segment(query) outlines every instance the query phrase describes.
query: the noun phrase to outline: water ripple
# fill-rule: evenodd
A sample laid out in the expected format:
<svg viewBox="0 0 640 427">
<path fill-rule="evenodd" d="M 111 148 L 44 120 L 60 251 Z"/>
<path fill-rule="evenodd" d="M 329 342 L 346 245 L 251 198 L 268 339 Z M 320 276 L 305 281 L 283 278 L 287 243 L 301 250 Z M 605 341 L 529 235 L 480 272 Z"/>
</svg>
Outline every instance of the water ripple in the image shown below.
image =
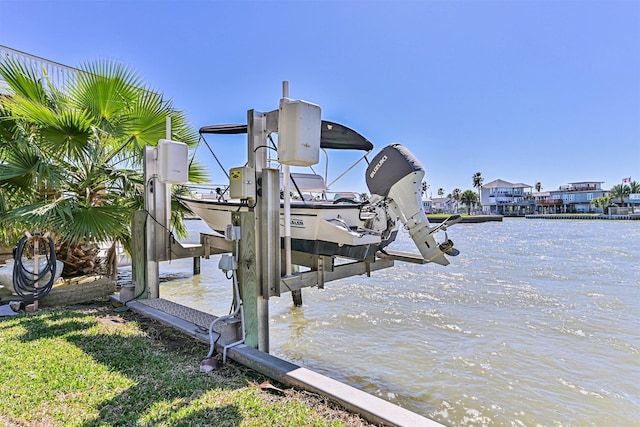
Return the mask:
<svg viewBox="0 0 640 427">
<path fill-rule="evenodd" d="M 640 263 L 640 221 L 562 221 L 507 219 L 501 223 L 453 226 L 448 233 L 461 252 L 448 267 L 397 263 L 395 268 L 373 272 L 371 277 L 359 276 L 328 283 L 324 290 L 304 289 L 302 308 L 292 308 L 289 296 L 270 299 L 272 353 L 325 374 L 451 426 L 632 426 L 640 419 L 640 334 Z M 195 286 L 179 275 L 163 285 L 162 296 L 184 298 L 189 292 L 215 300 L 230 301 L 229 283 L 212 277 L 220 272 L 206 269 L 203 260 L 203 276 L 210 275 L 208 288 L 205 280 Z M 416 252 L 406 234 L 401 234 L 393 249 Z"/>
</svg>

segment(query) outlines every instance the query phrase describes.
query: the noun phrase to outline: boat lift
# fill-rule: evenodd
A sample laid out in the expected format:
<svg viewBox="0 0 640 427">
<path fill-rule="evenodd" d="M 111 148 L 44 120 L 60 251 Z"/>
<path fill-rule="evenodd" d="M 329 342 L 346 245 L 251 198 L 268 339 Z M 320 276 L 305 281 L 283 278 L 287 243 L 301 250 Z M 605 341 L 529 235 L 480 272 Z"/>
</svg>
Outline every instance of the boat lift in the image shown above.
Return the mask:
<svg viewBox="0 0 640 427">
<path fill-rule="evenodd" d="M 280 236 L 280 170 L 268 167 L 267 151 L 267 136 L 273 132 L 279 132 L 279 146 L 290 140 L 305 147 L 290 147 L 289 153 L 279 154 L 284 171 L 284 180 L 288 178 L 288 165 L 312 164 L 314 154 L 305 153 L 304 148 L 315 144 L 319 151 L 319 137 L 316 145 L 306 130 L 315 126 L 310 120 L 320 121 L 319 107 L 304 101 L 292 101 L 288 99 L 288 84 L 283 82 L 283 98 L 279 109 L 265 113 L 249 109 L 247 116 L 247 143 L 248 161 L 243 173 L 250 172 L 256 175 L 243 177 L 240 191 L 255 197 L 248 212 L 233 212 L 231 226 L 239 233 L 237 270 L 239 286 L 244 306 L 246 335 L 245 344 L 269 353 L 269 298 L 291 291 L 295 305 L 301 305 L 301 290 L 306 287 L 324 288 L 326 282 L 371 272 L 393 266 L 395 260 L 425 264 L 425 260 L 417 254 L 387 250 L 363 260 L 336 264 L 336 257 L 291 251 L 290 235 L 285 228 L 285 236 Z M 187 182 L 188 170 L 186 144 L 171 141 L 170 119 L 167 119 L 167 138 L 160 141 L 157 147 L 146 146 L 144 159 L 145 199 L 145 211 L 135 212 L 132 219 L 133 239 L 133 288 L 124 298 L 160 298 L 158 262 L 181 258 L 194 258 L 194 272 L 198 272 L 200 258 L 208 259 L 211 255 L 233 253 L 236 246 L 229 236 L 201 234 L 199 244 L 185 245 L 174 239 L 169 231 L 170 209 L 170 185 Z M 287 113 L 286 107 L 297 102 L 295 114 Z M 285 189 L 285 227 L 287 220 L 288 193 Z M 307 267 L 305 272 L 294 271 L 293 266 Z M 284 249 L 281 248 L 281 237 L 284 237 Z"/>
</svg>

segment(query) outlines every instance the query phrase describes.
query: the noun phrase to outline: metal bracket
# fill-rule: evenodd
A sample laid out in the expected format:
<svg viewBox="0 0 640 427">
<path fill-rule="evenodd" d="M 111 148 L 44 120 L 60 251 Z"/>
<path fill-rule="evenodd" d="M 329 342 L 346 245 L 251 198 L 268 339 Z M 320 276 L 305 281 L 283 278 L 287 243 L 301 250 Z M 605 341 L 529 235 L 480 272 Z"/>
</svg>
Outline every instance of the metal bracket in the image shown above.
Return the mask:
<svg viewBox="0 0 640 427">
<path fill-rule="evenodd" d="M 320 286 L 320 278 L 323 284 L 327 282 L 357 275 L 369 274 L 374 271 L 394 266 L 394 260 L 387 258 L 370 261 L 359 261 L 337 265 L 330 271 L 323 269 L 321 274 L 319 270 L 313 270 L 300 273 L 296 273 L 288 277 L 281 277 L 281 291 L 292 291 L 301 289 L 307 287 Z"/>
</svg>

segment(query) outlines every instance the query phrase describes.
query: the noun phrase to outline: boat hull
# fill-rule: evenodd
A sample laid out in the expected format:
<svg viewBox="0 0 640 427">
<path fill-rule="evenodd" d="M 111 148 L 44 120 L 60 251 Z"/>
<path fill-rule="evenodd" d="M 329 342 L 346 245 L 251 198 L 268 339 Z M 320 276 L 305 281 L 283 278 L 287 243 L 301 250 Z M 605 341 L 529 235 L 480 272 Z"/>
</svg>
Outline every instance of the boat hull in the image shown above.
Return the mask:
<svg viewBox="0 0 640 427">
<path fill-rule="evenodd" d="M 293 202 L 290 209 L 291 250 L 320 255 L 335 256 L 357 259 L 365 259 L 393 241 L 397 235 L 397 230 L 387 233 L 374 232 L 366 227 L 368 218 L 363 213 L 360 205 L 348 203 L 335 204 L 330 202 Z M 205 222 L 212 230 L 223 234 L 227 225 L 231 223 L 232 212 L 245 212 L 249 210 L 246 204 L 230 201 L 229 202 L 185 197 L 179 197 L 180 201 Z M 281 207 L 280 216 L 280 235 L 284 236 L 284 213 Z"/>
</svg>

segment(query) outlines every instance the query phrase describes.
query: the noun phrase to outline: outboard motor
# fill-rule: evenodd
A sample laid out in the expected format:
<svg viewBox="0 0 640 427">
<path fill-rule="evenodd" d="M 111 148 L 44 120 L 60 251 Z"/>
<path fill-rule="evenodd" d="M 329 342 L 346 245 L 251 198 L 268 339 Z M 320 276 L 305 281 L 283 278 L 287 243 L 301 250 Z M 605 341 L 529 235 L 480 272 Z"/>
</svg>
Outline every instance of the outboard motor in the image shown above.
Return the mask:
<svg viewBox="0 0 640 427">
<path fill-rule="evenodd" d="M 434 238 L 434 234 L 461 220 L 460 215 L 455 215 L 436 227 L 431 226 L 425 214 L 421 199 L 421 187 L 425 172 L 419 161 L 403 146 L 399 144 L 390 144 L 374 157 L 366 171 L 366 182 L 371 194 L 387 199 L 390 207 L 403 223 L 414 241 L 424 259 L 428 262 L 435 262 L 445 266 L 450 263 L 442 254 L 455 255 L 459 253 L 453 246 L 453 242 L 447 238 L 443 243 L 438 244 Z"/>
</svg>

